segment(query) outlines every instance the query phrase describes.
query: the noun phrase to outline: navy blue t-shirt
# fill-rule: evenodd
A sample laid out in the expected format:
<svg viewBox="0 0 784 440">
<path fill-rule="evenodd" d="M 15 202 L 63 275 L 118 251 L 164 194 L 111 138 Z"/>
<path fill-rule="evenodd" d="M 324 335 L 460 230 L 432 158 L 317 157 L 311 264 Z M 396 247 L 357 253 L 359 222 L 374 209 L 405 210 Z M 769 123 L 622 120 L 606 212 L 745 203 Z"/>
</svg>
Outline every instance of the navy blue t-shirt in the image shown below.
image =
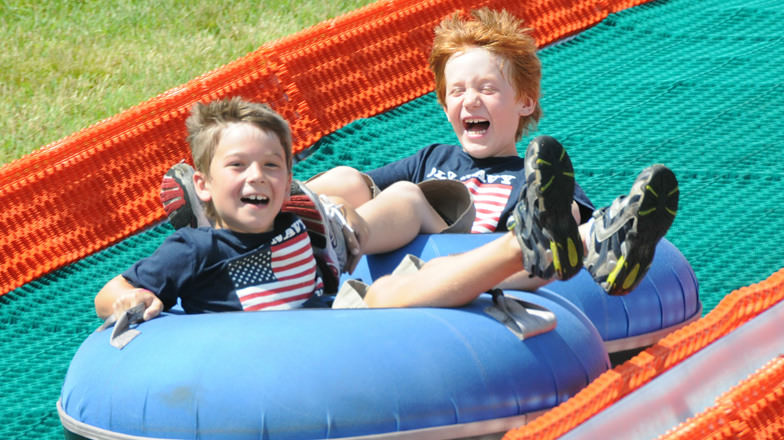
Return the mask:
<svg viewBox="0 0 784 440">
<path fill-rule="evenodd" d="M 471 232 L 507 231 L 507 221 L 525 185 L 524 159 L 518 156 L 474 158 L 467 153 L 459 146 L 443 144 L 432 144 L 420 150 L 415 154 L 367 172 L 381 190 L 398 181 L 409 181 L 415 183 L 433 179 L 446 179 L 462 181 L 467 186 L 474 198 L 476 209 L 476 218 Z M 587 221 L 595 207 L 580 186 L 575 184 L 574 199 L 580 207 L 582 222 Z"/>
<path fill-rule="evenodd" d="M 181 228 L 168 237 L 152 255 L 137 262 L 121 275 L 134 287 L 150 290 L 161 299 L 166 310 L 174 306 L 179 298 L 186 313 L 220 312 L 225 311 L 287 309 L 298 307 L 313 296 L 322 294 L 323 284 L 317 271 L 312 249 L 304 223 L 293 214 L 283 213 L 276 217 L 274 231 L 261 234 L 241 234 L 226 229 L 200 228 Z"/>
</svg>

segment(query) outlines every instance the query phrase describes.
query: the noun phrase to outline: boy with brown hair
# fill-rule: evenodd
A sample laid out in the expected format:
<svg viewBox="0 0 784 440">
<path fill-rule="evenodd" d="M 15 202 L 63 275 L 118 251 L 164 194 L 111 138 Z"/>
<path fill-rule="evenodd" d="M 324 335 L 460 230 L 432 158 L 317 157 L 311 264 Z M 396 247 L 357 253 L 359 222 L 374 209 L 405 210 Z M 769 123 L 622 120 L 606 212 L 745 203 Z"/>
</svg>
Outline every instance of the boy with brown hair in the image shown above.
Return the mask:
<svg viewBox="0 0 784 440">
<path fill-rule="evenodd" d="M 186 312 L 195 313 L 241 310 L 268 310 L 300 307 L 313 297 L 322 294 L 323 286 L 305 223 L 294 214 L 280 211 L 289 198 L 292 182 L 292 140 L 287 122 L 265 105 L 234 98 L 194 106 L 186 124 L 196 172 L 188 166 L 190 193 L 179 202 L 198 206 L 215 227 L 181 228 L 167 238 L 152 255 L 139 261 L 106 284 L 95 298 L 96 313 L 101 317 L 117 316 L 140 303 L 144 304 L 144 321 L 153 318 L 179 301 Z"/>
</svg>

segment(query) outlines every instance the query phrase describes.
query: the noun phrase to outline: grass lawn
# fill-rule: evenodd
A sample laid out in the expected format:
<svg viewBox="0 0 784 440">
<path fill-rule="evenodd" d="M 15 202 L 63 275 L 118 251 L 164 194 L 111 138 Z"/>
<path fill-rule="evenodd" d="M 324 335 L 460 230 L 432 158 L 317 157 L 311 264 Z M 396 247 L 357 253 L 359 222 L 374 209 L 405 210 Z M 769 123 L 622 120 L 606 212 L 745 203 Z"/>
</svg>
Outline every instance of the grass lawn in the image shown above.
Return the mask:
<svg viewBox="0 0 784 440">
<path fill-rule="evenodd" d="M 106 2 L 95 0 L 0 0 L 0 41 L 4 42 L 0 56 L 0 107 L 4 116 L 0 119 L 0 164 L 4 164 L 137 104 L 244 55 L 264 44 L 370 3 L 373 0 L 239 0 L 229 3 L 206 0 L 123 0 Z"/>
</svg>

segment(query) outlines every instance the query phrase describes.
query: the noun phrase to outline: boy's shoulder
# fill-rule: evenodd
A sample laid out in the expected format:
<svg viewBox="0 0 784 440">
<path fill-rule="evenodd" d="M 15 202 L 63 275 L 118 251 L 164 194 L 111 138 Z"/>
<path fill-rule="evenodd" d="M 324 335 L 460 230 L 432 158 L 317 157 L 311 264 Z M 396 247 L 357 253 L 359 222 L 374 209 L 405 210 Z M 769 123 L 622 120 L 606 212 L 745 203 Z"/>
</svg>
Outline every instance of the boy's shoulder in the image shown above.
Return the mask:
<svg viewBox="0 0 784 440">
<path fill-rule="evenodd" d="M 470 156 L 464 151 L 460 145 L 440 143 L 433 143 L 419 150 L 417 154 L 422 160 L 454 159 L 461 158 L 470 158 Z"/>
<path fill-rule="evenodd" d="M 297 217 L 289 213 L 281 213 L 276 220 L 274 230 L 264 233 L 249 234 L 237 232 L 227 229 L 217 229 L 210 227 L 191 228 L 189 227 L 178 229 L 165 240 L 158 249 L 158 255 L 170 258 L 186 258 L 191 260 L 213 262 L 227 258 L 231 258 L 264 248 L 270 248 L 283 243 L 307 233 L 305 224 Z"/>
<path fill-rule="evenodd" d="M 206 227 L 193 228 L 191 227 L 184 227 L 177 230 L 165 239 L 159 248 L 158 252 L 175 255 L 188 255 L 192 258 L 199 259 L 211 254 L 217 243 L 231 243 L 237 241 L 231 231 Z"/>
<path fill-rule="evenodd" d="M 440 162 L 446 164 L 452 164 L 455 166 L 470 167 L 482 169 L 487 168 L 500 168 L 513 170 L 522 169 L 524 166 L 524 158 L 518 155 L 510 156 L 492 156 L 481 158 L 474 157 L 463 149 L 460 145 L 444 144 L 432 144 L 420 150 L 422 161 L 429 161 Z"/>
<path fill-rule="evenodd" d="M 455 144 L 437 143 L 433 143 L 428 145 L 422 149 L 423 151 L 436 152 L 443 154 L 453 154 L 456 152 L 464 152 L 460 146 L 460 145 Z"/>
<path fill-rule="evenodd" d="M 497 161 L 501 162 L 506 161 L 510 161 L 514 162 L 519 161 L 524 161 L 524 158 L 519 155 L 514 155 L 490 156 L 482 158 L 478 158 L 465 151 L 460 145 L 456 144 L 434 143 L 422 148 L 419 153 L 425 155 L 432 156 L 462 157 L 471 159 L 475 161 Z"/>
<path fill-rule="evenodd" d="M 190 243 L 196 246 L 210 246 L 216 243 L 225 243 L 233 246 L 246 247 L 256 247 L 263 244 L 273 244 L 282 240 L 289 236 L 306 231 L 306 226 L 297 216 L 288 212 L 282 212 L 276 217 L 273 230 L 265 233 L 244 233 L 233 231 L 229 229 L 218 229 L 211 227 L 192 228 L 188 227 L 176 230 L 169 238 L 169 240 Z"/>
<path fill-rule="evenodd" d="M 186 227 L 178 229 L 168 237 L 167 241 L 177 241 L 189 243 L 197 243 L 214 240 L 217 237 L 231 238 L 233 234 L 230 230 L 218 229 L 208 226 L 195 228 L 191 227 Z"/>
</svg>

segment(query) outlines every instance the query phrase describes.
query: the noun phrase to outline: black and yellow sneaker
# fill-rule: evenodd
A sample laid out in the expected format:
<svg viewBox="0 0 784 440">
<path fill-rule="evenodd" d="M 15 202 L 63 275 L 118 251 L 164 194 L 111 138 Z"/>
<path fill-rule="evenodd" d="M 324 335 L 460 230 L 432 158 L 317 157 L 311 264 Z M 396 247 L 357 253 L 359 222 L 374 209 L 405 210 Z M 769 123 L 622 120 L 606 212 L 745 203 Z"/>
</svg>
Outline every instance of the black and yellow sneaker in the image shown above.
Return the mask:
<svg viewBox="0 0 784 440">
<path fill-rule="evenodd" d="M 678 182 L 673 172 L 663 165 L 658 164 L 647 168 L 639 174 L 628 195 L 622 195 L 615 199 L 610 206 L 599 209 L 593 214 L 593 223 L 589 236 L 586 240 L 587 252 L 584 263 L 586 268 L 600 286 L 610 295 L 625 295 L 634 289 L 644 277 L 653 259 L 657 243 L 664 236 L 671 225 L 677 213 L 679 195 Z"/>
<path fill-rule="evenodd" d="M 577 274 L 582 267 L 583 261 L 583 246 L 571 208 L 573 199 L 575 182 L 573 168 L 569 157 L 562 145 L 552 137 L 539 136 L 529 144 L 525 157 L 526 186 L 513 212 L 513 222 L 509 229 L 514 231 L 523 252 L 523 265 L 530 274 L 546 279 L 555 278 L 565 280 Z"/>
</svg>

